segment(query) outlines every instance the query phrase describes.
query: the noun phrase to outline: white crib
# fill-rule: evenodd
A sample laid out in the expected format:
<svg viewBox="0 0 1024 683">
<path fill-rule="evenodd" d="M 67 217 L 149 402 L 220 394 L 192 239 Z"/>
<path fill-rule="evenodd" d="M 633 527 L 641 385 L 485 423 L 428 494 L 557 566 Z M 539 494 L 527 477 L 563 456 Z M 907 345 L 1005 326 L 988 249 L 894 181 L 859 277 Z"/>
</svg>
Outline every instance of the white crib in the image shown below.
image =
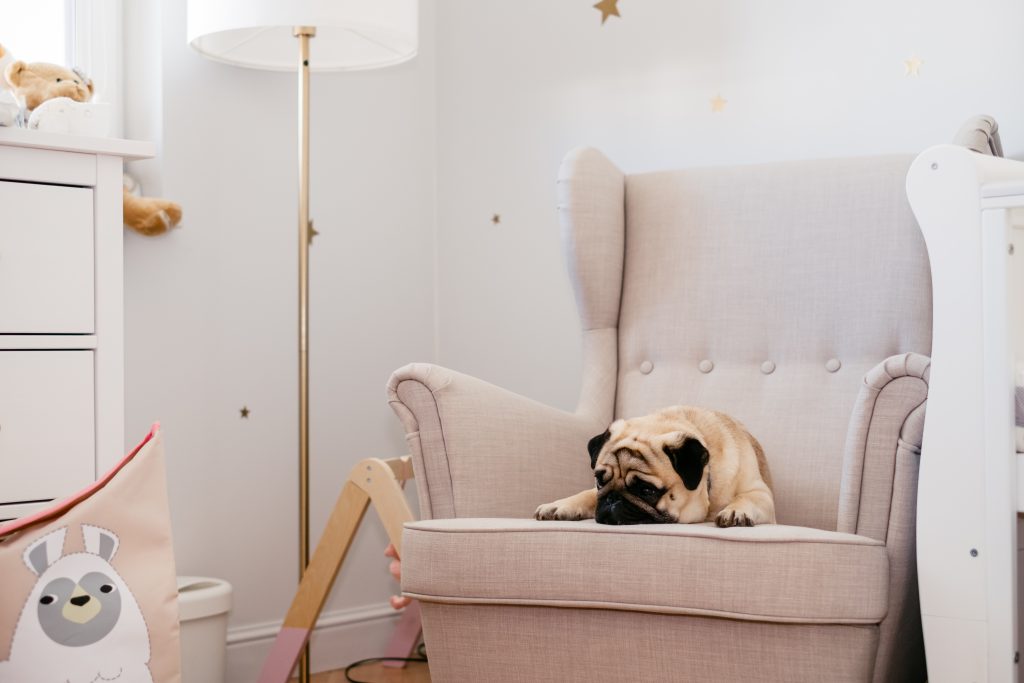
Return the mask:
<svg viewBox="0 0 1024 683">
<path fill-rule="evenodd" d="M 933 294 L 933 346 L 930 385 L 920 471 L 917 516 L 917 551 L 921 606 L 929 679 L 932 683 L 978 681 L 1017 681 L 1019 662 L 1018 575 L 1018 515 L 1024 503 L 1024 466 L 1015 444 L 1015 392 L 1017 363 L 1024 363 L 1024 163 L 981 154 L 961 146 L 943 145 L 926 150 L 914 162 L 906 178 L 909 201 L 924 233 L 931 263 Z"/>
</svg>

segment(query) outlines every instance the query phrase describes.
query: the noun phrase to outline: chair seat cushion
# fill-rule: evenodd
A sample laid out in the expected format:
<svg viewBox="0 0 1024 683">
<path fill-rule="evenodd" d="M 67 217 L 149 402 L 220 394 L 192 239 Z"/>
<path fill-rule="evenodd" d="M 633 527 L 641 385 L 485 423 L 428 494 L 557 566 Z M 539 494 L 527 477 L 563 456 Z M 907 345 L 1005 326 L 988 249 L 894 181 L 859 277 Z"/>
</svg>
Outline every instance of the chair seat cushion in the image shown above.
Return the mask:
<svg viewBox="0 0 1024 683">
<path fill-rule="evenodd" d="M 560 606 L 710 616 L 769 622 L 847 624 L 879 623 L 887 613 L 889 566 L 885 545 L 866 537 L 802 527 L 778 525 L 722 529 L 709 524 L 608 526 L 589 521 L 577 522 L 461 518 L 407 523 L 403 537 L 403 592 L 426 602 Z"/>
</svg>

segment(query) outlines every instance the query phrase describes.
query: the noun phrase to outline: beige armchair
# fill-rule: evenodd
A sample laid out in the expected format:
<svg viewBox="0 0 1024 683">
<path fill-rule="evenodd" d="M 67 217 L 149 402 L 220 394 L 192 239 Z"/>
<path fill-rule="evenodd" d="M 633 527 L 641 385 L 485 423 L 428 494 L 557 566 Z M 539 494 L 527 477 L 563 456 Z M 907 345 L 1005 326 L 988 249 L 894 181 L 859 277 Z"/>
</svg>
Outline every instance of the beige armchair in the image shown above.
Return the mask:
<svg viewBox="0 0 1024 683">
<path fill-rule="evenodd" d="M 584 378 L 577 412 L 559 411 L 443 367 L 415 364 L 396 371 L 389 384 L 389 401 L 404 424 L 413 456 L 423 521 L 407 525 L 403 542 L 403 591 L 420 600 L 434 682 L 683 681 L 923 681 L 924 664 L 915 570 L 915 500 L 931 341 L 930 276 L 924 242 L 905 198 L 904 180 L 910 157 L 881 157 L 623 175 L 601 152 L 583 148 L 566 157 L 559 179 L 561 224 L 583 332 Z M 536 506 L 593 485 L 585 443 L 617 417 L 644 414 L 675 403 L 722 409 L 741 420 L 763 444 L 773 472 L 778 525 L 722 529 L 709 525 L 604 526 L 589 522 L 538 522 L 530 518 Z"/>
</svg>

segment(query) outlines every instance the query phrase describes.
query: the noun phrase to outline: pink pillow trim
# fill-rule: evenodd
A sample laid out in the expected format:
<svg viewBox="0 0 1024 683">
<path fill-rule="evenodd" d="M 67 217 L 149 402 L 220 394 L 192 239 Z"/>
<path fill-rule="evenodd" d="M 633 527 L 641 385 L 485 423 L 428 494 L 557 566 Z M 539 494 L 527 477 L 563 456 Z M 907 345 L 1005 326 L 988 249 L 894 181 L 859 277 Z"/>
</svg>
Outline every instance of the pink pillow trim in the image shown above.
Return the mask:
<svg viewBox="0 0 1024 683">
<path fill-rule="evenodd" d="M 61 515 L 79 503 L 90 497 L 102 488 L 150 442 L 159 433 L 160 425 L 157 421 L 152 426 L 150 431 L 142 441 L 127 455 L 101 478 L 71 496 L 56 502 L 51 506 L 26 517 L 0 525 L 0 540 L 26 527 Z"/>
</svg>

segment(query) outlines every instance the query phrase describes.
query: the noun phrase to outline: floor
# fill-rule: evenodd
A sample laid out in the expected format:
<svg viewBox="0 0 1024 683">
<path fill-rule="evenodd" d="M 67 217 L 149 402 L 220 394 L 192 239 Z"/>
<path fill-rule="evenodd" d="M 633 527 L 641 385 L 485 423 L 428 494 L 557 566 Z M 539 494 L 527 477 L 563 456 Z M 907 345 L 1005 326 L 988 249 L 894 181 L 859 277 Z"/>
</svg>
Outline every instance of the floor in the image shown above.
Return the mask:
<svg viewBox="0 0 1024 683">
<path fill-rule="evenodd" d="M 360 667 L 352 672 L 352 677 L 361 681 L 372 681 L 376 683 L 430 683 L 430 676 L 426 663 L 410 663 L 404 668 L 386 668 L 379 664 Z M 311 678 L 311 683 L 347 683 L 343 670 L 314 674 Z"/>
</svg>

